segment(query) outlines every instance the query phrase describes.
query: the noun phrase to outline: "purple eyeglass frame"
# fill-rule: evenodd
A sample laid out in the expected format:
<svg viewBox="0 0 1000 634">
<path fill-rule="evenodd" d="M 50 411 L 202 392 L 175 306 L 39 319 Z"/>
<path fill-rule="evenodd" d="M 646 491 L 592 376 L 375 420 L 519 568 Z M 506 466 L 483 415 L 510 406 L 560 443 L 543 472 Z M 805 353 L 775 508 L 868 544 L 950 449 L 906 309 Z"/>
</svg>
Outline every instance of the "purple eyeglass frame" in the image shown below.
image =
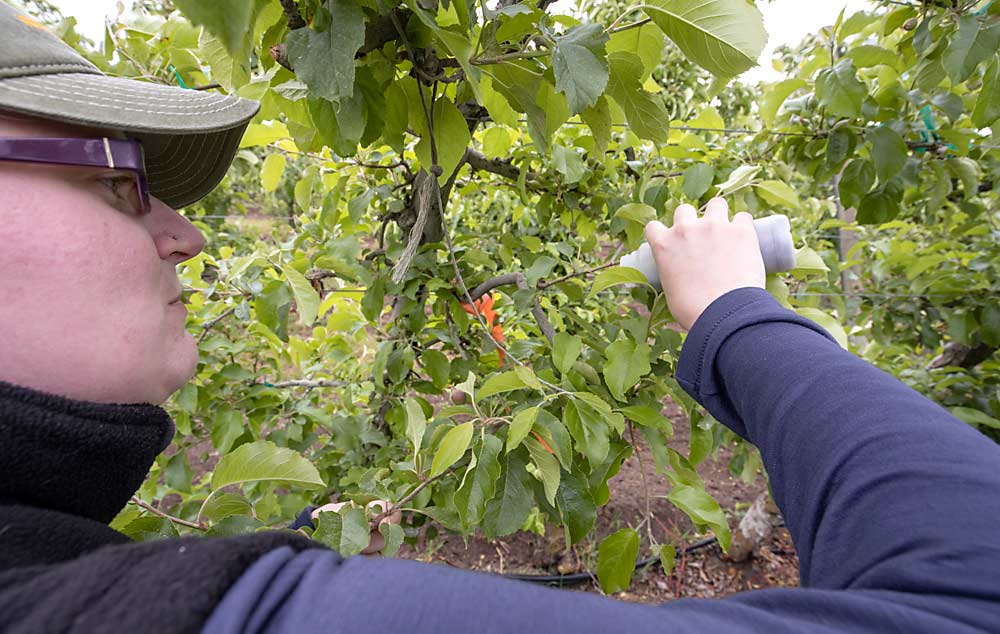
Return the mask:
<svg viewBox="0 0 1000 634">
<path fill-rule="evenodd" d="M 0 137 L 0 161 L 51 164 L 88 167 L 98 167 L 132 172 L 135 176 L 143 213 L 148 213 L 151 209 L 149 188 L 145 168 L 143 148 L 139 141 L 106 138 L 58 138 L 24 137 L 18 138 Z"/>
</svg>

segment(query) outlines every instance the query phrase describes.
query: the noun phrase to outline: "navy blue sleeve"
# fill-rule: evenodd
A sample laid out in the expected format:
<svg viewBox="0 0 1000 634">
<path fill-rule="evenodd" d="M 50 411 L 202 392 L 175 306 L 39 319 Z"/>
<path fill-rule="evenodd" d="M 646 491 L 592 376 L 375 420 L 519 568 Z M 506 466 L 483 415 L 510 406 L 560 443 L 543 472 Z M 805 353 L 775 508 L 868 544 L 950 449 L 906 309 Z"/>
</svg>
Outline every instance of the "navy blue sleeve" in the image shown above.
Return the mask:
<svg viewBox="0 0 1000 634">
<path fill-rule="evenodd" d="M 331 551 L 276 551 L 261 559 L 234 585 L 206 624 L 204 632 L 272 634 L 303 631 L 510 632 L 524 630 L 571 634 L 614 631 L 645 632 L 700 631 L 723 633 L 776 632 L 999 632 L 1000 623 L 1000 447 L 898 381 L 840 348 L 821 327 L 788 311 L 759 289 L 739 289 L 717 299 L 697 321 L 683 346 L 677 380 L 719 420 L 760 448 L 773 491 L 800 554 L 803 588 L 756 591 L 721 600 L 682 600 L 659 606 L 631 605 L 596 595 L 547 589 L 494 576 L 405 560 L 354 557 L 344 560 Z"/>
</svg>

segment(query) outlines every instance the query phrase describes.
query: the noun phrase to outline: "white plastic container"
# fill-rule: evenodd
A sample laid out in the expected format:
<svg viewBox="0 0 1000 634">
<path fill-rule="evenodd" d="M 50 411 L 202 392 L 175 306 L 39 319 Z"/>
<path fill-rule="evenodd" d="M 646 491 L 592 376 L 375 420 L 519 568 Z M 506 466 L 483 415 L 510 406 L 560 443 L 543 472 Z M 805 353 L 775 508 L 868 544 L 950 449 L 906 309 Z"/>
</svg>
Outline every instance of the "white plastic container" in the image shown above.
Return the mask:
<svg viewBox="0 0 1000 634">
<path fill-rule="evenodd" d="M 761 253 L 767 274 L 789 271 L 795 267 L 795 251 L 788 218 L 784 215 L 775 215 L 755 220 L 753 224 L 757 233 Z M 658 290 L 662 288 L 654 259 L 649 244 L 644 242 L 639 249 L 622 257 L 619 265 L 634 268 L 643 273 L 651 285 Z"/>
</svg>

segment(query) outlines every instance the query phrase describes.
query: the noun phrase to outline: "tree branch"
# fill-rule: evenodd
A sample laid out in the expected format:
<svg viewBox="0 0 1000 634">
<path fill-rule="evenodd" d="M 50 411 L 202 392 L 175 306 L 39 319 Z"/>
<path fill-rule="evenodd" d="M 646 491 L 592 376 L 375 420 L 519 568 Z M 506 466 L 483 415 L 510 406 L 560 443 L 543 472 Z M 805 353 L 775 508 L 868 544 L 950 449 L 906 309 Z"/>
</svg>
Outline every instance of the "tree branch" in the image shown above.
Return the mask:
<svg viewBox="0 0 1000 634">
<path fill-rule="evenodd" d="M 550 281 L 540 281 L 537 286 L 541 290 L 555 285 L 572 278 L 584 276 L 590 274 L 619 265 L 618 261 L 613 261 L 606 264 L 593 268 L 568 274 Z"/>
<path fill-rule="evenodd" d="M 515 285 L 521 290 L 531 290 L 523 273 L 517 272 L 496 277 L 484 282 L 471 291 L 470 295 L 473 300 L 478 299 L 495 288 L 506 285 Z M 532 298 L 532 313 L 541 331 L 551 345 L 554 340 L 555 332 L 536 297 Z"/>
<path fill-rule="evenodd" d="M 130 501 L 143 509 L 153 514 L 168 520 L 174 523 L 198 530 L 206 531 L 207 527 L 201 524 L 181 519 L 170 515 L 162 511 L 143 501 L 134 495 Z"/>
<path fill-rule="evenodd" d="M 358 51 L 355 57 L 362 57 L 375 50 L 379 49 L 387 43 L 400 38 L 394 23 L 394 17 L 401 23 L 405 24 L 413 13 L 408 8 L 399 7 L 392 10 L 390 14 L 380 15 L 366 26 L 364 43 Z"/>
<path fill-rule="evenodd" d="M 206 337 L 209 331 L 220 322 L 235 312 L 236 307 L 235 306 L 228 309 L 221 314 L 210 321 L 202 324 L 203 331 L 197 341 L 200 344 L 202 340 Z"/>
<path fill-rule="evenodd" d="M 306 26 L 307 25 L 300 12 L 296 0 L 279 0 L 285 14 L 289 29 L 298 29 Z"/>
<path fill-rule="evenodd" d="M 474 169 L 493 173 L 515 181 L 519 180 L 521 172 L 519 168 L 513 165 L 509 159 L 504 159 L 496 158 L 490 159 L 480 152 L 470 147 L 466 149 L 465 160 Z"/>
</svg>

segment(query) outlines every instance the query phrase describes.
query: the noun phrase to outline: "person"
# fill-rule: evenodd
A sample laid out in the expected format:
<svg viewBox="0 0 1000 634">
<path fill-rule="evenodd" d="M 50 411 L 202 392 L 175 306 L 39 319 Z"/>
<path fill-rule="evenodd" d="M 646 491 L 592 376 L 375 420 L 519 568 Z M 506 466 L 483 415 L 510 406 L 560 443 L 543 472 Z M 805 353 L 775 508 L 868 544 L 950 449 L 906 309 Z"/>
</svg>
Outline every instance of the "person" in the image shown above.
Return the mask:
<svg viewBox="0 0 1000 634">
<path fill-rule="evenodd" d="M 999 632 L 1000 621 L 1000 448 L 900 382 L 840 348 L 823 328 L 781 307 L 764 289 L 764 271 L 749 214 L 730 215 L 724 199 L 711 200 L 702 218 L 691 205 L 679 205 L 670 229 L 654 221 L 646 229 L 672 314 L 688 332 L 677 366 L 678 382 L 722 423 L 760 448 L 772 489 L 800 556 L 802 588 L 753 591 L 718 600 L 682 600 L 660 606 L 632 605 L 601 596 L 543 588 L 499 577 L 399 559 L 345 558 L 295 533 L 275 531 L 234 538 L 186 538 L 133 543 L 106 525 L 130 498 L 173 435 L 173 423 L 159 404 L 189 380 L 196 363 L 196 345 L 185 331 L 176 266 L 202 250 L 204 238 L 174 209 L 199 199 L 219 182 L 256 104 L 235 97 L 205 94 L 104 76 L 29 18 L 0 2 L 0 295 L 0 326 L 7 337 L 0 354 L 0 630 L 4 632 L 385 632 L 791 632 Z"/>
</svg>

